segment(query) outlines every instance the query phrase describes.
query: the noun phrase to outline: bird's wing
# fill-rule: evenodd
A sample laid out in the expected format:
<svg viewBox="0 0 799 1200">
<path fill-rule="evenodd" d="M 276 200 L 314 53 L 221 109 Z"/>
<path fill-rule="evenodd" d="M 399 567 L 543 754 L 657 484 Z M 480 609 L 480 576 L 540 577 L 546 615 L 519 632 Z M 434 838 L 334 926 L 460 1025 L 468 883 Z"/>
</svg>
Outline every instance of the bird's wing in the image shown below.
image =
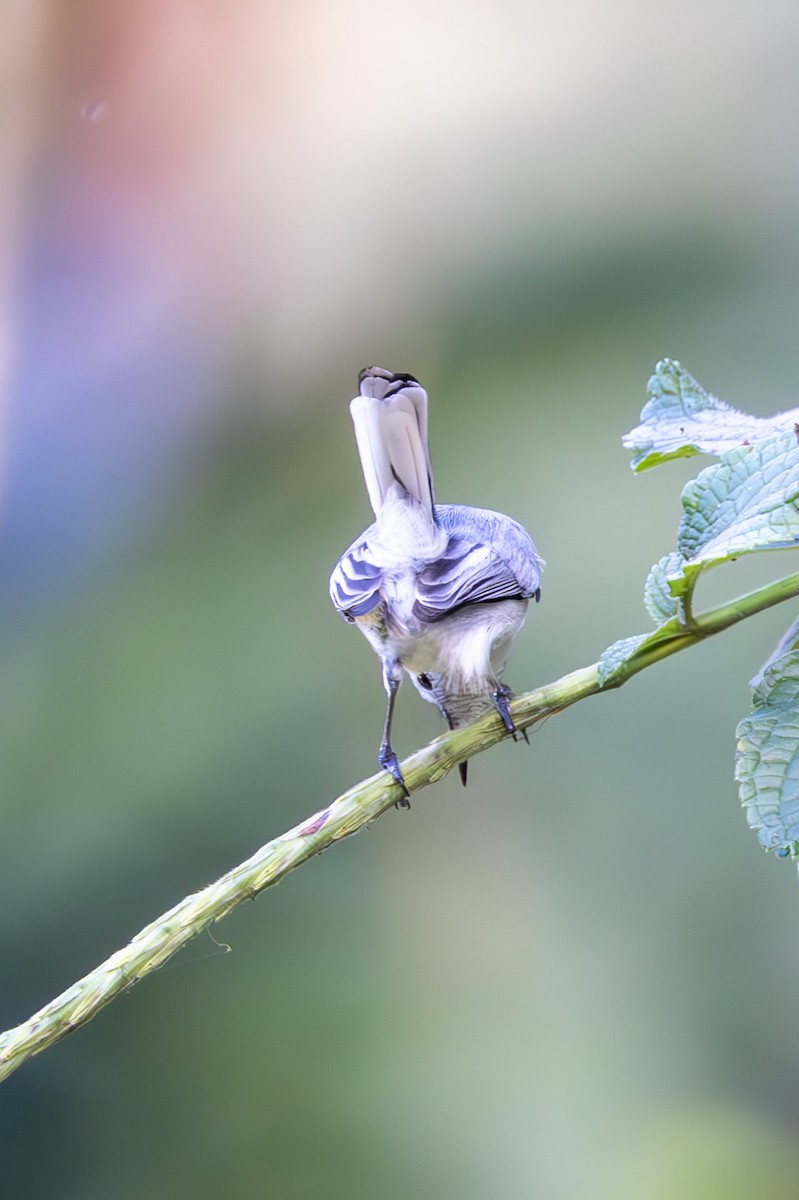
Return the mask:
<svg viewBox="0 0 799 1200">
<path fill-rule="evenodd" d="M 368 530 L 346 551 L 337 564 L 330 578 L 330 594 L 335 608 L 350 620 L 368 613 L 379 603 L 383 575 L 381 568 L 375 565 L 368 554 Z"/>
<path fill-rule="evenodd" d="M 466 604 L 538 596 L 542 562 L 531 539 L 522 526 L 508 517 L 484 510 L 452 505 L 440 505 L 436 511 L 439 522 L 449 533 L 447 548 L 438 559 L 424 568 L 417 577 L 414 613 L 418 618 L 429 621 L 439 620 Z"/>
</svg>

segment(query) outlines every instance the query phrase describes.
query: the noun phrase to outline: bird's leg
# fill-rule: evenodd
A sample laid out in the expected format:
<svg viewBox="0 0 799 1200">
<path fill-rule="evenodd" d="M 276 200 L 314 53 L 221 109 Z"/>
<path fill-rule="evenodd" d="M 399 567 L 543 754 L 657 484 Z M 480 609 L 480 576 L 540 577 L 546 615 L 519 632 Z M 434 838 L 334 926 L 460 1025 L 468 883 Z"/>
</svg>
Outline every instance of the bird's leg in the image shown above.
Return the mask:
<svg viewBox="0 0 799 1200">
<path fill-rule="evenodd" d="M 512 698 L 512 692 L 506 685 L 498 683 L 492 692 L 492 700 L 507 730 L 516 742 L 520 735 L 529 745 L 529 739 L 526 730 L 518 730 L 513 720 L 509 703 Z"/>
<path fill-rule="evenodd" d="M 390 730 L 396 696 L 401 680 L 400 666 L 396 661 L 387 659 L 383 663 L 383 680 L 387 695 L 387 704 L 383 735 L 378 756 L 379 765 L 389 772 L 402 790 L 403 795 L 396 803 L 396 807 L 410 808 L 409 795 L 396 755 L 390 746 Z"/>
</svg>

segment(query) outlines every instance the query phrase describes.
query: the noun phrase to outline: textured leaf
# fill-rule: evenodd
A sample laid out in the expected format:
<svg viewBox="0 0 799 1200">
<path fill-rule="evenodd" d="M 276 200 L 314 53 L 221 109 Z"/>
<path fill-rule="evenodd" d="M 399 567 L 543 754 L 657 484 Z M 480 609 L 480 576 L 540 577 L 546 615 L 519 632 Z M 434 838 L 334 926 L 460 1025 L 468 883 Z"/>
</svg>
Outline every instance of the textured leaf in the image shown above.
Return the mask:
<svg viewBox="0 0 799 1200">
<path fill-rule="evenodd" d="M 629 659 L 642 644 L 648 640 L 649 634 L 642 634 L 622 639 L 614 643 L 605 650 L 601 656 L 598 663 L 600 684 L 604 687 L 610 680 L 620 666 Z"/>
<path fill-rule="evenodd" d="M 742 446 L 724 455 L 719 463 L 707 468 L 684 488 L 682 498 L 684 512 L 679 531 L 678 548 L 687 561 L 686 574 L 703 567 L 758 550 L 799 546 L 799 442 L 794 431 L 747 446 Z"/>
<path fill-rule="evenodd" d="M 739 723 L 737 730 L 736 778 L 739 784 L 739 793 L 750 827 L 756 829 L 761 845 L 781 855 L 799 856 L 799 651 L 793 650 L 767 666 L 754 693 L 755 710 Z"/>
<path fill-rule="evenodd" d="M 675 360 L 665 359 L 658 363 L 648 385 L 649 399 L 641 413 L 641 424 L 622 438 L 625 447 L 635 451 L 631 466 L 639 472 L 674 458 L 704 453 L 718 456 L 738 446 L 788 431 L 799 421 L 799 408 L 787 411 L 770 418 L 762 418 L 740 412 L 705 391 L 689 373 Z"/>
<path fill-rule="evenodd" d="M 793 650 L 799 650 L 799 617 L 791 625 L 781 639 L 776 648 L 750 682 L 749 686 L 753 692 L 753 703 L 759 703 L 758 696 L 758 690 L 767 672 L 775 662 Z"/>
<path fill-rule="evenodd" d="M 684 564 L 683 556 L 675 551 L 661 558 L 652 568 L 646 581 L 644 592 L 644 602 L 648 612 L 657 626 L 677 615 L 677 599 L 669 578 L 681 572 Z"/>
</svg>

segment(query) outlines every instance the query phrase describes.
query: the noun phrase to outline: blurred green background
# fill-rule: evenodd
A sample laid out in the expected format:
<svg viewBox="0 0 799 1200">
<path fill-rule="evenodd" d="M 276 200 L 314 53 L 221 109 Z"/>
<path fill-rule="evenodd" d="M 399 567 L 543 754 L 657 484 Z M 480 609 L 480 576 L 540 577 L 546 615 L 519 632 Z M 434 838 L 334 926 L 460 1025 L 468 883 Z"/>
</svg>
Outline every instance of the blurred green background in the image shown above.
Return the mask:
<svg viewBox="0 0 799 1200">
<path fill-rule="evenodd" d="M 326 593 L 330 567 L 370 517 L 346 406 L 365 363 L 418 374 L 431 394 L 431 439 L 439 498 L 506 510 L 529 527 L 548 562 L 543 596 L 514 652 L 507 679 L 520 691 L 593 661 L 610 641 L 648 628 L 640 594 L 649 565 L 675 545 L 680 490 L 699 460 L 634 479 L 619 437 L 636 422 L 655 360 L 676 356 L 715 394 L 757 414 L 795 405 L 799 174 L 799 8 L 787 2 L 428 0 L 44 2 L 3 7 L 0 208 L 0 600 L 0 1026 L 15 1025 L 176 902 L 374 770 L 384 701 L 377 662 L 366 643 L 334 614 Z M 466 792 L 454 776 L 311 864 L 218 927 L 186 952 L 0 1087 L 2 1195 L 79 1200 L 268 1195 L 293 1200 L 371 1197 L 705 1200 L 799 1196 L 799 897 L 791 865 L 763 855 L 745 825 L 732 780 L 733 727 L 749 706 L 747 683 L 795 613 L 775 610 L 545 724 L 527 749 L 506 744 L 474 761 Z M 441 730 L 435 712 L 408 689 L 400 694 L 394 746 L 406 754 Z M 704 599 L 733 595 L 793 559 L 720 569 Z"/>
</svg>

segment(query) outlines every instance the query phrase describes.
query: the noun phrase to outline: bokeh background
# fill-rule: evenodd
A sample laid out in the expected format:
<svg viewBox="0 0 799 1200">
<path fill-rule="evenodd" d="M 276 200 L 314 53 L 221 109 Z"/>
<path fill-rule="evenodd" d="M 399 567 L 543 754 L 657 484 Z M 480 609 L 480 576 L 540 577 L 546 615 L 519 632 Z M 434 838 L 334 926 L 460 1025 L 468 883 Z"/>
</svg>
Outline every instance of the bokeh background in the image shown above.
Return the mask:
<svg viewBox="0 0 799 1200">
<path fill-rule="evenodd" d="M 361 365 L 415 372 L 428 385 L 438 496 L 510 511 L 530 528 L 548 562 L 543 597 L 516 648 L 508 679 L 520 691 L 593 661 L 610 641 L 648 628 L 640 596 L 648 566 L 674 545 L 681 487 L 697 460 L 634 479 L 619 436 L 636 423 L 653 363 L 669 354 L 730 403 L 763 414 L 796 404 L 799 163 L 799 7 L 785 0 L 548 0 L 136 0 L 27 0 L 0 13 L 0 1026 L 15 1025 L 169 907 L 373 770 L 384 701 L 376 659 L 329 606 L 326 577 L 339 554 L 370 518 L 346 407 Z M 791 865 L 762 855 L 739 810 L 732 776 L 733 726 L 748 709 L 747 683 L 794 613 L 771 612 L 545 724 L 527 749 L 505 744 L 473 762 L 468 791 L 453 776 L 241 910 L 66 1041 L 29 1063 L 0 1088 L 2 1195 L 61 1200 L 266 1196 L 300 1200 L 370 1197 L 703 1200 L 799 1196 L 799 894 Z M 401 692 L 394 744 L 407 753 L 440 731 L 435 712 L 409 690 Z M 719 600 L 795 563 L 785 558 L 721 569 L 703 595 Z"/>
</svg>

